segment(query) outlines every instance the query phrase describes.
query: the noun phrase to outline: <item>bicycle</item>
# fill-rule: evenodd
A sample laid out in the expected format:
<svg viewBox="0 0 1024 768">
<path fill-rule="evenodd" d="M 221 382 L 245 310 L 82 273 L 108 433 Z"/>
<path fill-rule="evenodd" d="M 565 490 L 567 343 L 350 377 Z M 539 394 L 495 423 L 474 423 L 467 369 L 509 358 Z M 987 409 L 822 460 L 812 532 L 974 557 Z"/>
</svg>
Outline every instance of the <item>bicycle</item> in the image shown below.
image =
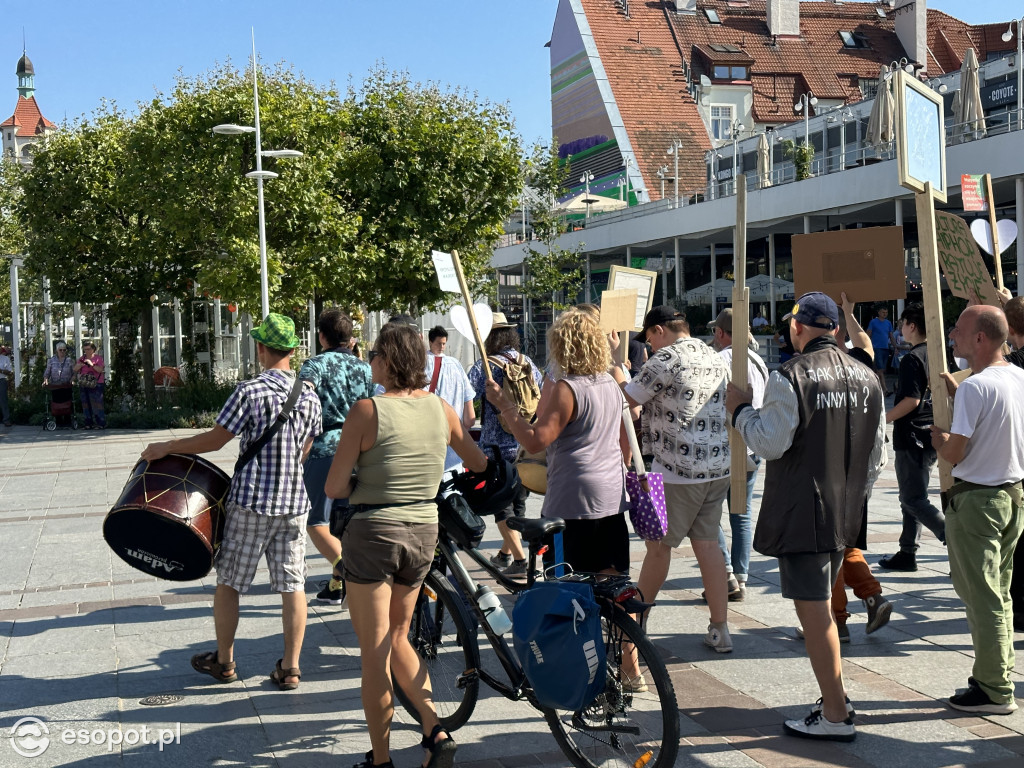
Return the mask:
<svg viewBox="0 0 1024 768">
<path fill-rule="evenodd" d="M 545 552 L 544 540 L 564 528 L 564 520 L 553 518 L 540 519 L 510 518 L 506 523 L 521 534 L 530 549 L 526 582 L 505 577 L 460 531 L 451 532 L 441 519 L 435 561 L 420 591 L 410 630 L 410 641 L 427 666 L 433 689 L 433 700 L 443 727 L 452 731 L 466 724 L 474 711 L 481 681 L 512 701 L 526 701 L 542 712 L 560 748 L 577 768 L 622 766 L 630 768 L 667 768 L 673 765 L 680 745 L 678 708 L 672 683 L 662 658 L 632 614 L 642 615 L 647 607 L 627 576 L 582 573 L 556 574 L 557 566 L 546 569 L 544 578 L 581 581 L 591 584 L 600 609 L 607 661 L 605 690 L 587 706 L 577 712 L 557 711 L 542 706 L 537 700 L 521 666 L 504 636 L 493 631 L 477 598 L 478 586 L 457 554 L 461 549 L 513 596 L 531 588 L 537 580 L 537 557 Z M 505 674 L 506 681 L 482 668 L 478 630 L 482 629 Z M 406 710 L 418 720 L 416 709 L 395 682 L 394 691 Z"/>
</svg>

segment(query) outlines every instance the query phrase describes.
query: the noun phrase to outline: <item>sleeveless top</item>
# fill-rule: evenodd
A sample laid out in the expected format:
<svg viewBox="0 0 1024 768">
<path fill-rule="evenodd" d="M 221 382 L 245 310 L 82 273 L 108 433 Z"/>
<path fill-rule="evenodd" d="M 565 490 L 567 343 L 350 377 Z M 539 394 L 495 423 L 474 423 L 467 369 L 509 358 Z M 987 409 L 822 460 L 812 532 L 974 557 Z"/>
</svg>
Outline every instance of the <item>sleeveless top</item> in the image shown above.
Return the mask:
<svg viewBox="0 0 1024 768">
<path fill-rule="evenodd" d="M 625 469 L 619 444 L 623 402 L 621 390 L 608 373 L 592 376 L 570 375 L 560 379 L 572 389 L 576 403 L 576 418 L 568 423 L 555 441 L 547 449 L 548 481 L 541 516 L 568 519 L 597 519 L 621 513 L 628 507 L 625 485 Z"/>
<path fill-rule="evenodd" d="M 354 514 L 354 519 L 369 518 L 415 523 L 437 523 L 437 508 L 434 500 L 442 478 L 450 428 L 441 401 L 436 395 L 416 398 L 395 398 L 378 395 L 372 398 L 376 410 L 378 425 L 375 443 L 370 449 L 360 454 L 357 463 L 357 483 L 349 499 L 350 504 L 383 505 L 379 508 Z"/>
</svg>

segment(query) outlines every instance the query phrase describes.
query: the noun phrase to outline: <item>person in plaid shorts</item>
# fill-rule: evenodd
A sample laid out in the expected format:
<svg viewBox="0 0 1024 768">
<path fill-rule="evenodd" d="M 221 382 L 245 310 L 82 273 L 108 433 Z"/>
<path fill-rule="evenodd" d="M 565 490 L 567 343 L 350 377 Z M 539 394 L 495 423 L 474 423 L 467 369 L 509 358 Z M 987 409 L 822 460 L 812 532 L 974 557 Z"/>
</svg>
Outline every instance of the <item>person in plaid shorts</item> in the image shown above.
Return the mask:
<svg viewBox="0 0 1024 768">
<path fill-rule="evenodd" d="M 284 652 L 270 678 L 281 690 L 297 689 L 301 676 L 299 657 L 306 624 L 305 577 L 305 530 L 310 504 L 303 480 L 302 463 L 321 428 L 321 404 L 310 383 L 305 383 L 290 417 L 254 458 L 233 475 L 226 501 L 227 515 L 223 538 L 214 560 L 218 576 L 214 602 L 217 649 L 192 657 L 192 667 L 224 684 L 237 680 L 233 650 L 239 615 L 239 594 L 248 591 L 261 558 L 266 556 L 272 589 L 281 594 L 283 607 Z M 292 319 L 272 313 L 250 334 L 257 341 L 257 356 L 264 371 L 254 379 L 240 382 L 218 415 L 215 428 L 191 437 L 151 444 L 142 452 L 142 458 L 151 462 L 172 453 L 203 453 L 217 451 L 238 435 L 241 454 L 274 423 L 294 385 L 295 375 L 290 368 L 290 356 L 299 343 Z"/>
</svg>

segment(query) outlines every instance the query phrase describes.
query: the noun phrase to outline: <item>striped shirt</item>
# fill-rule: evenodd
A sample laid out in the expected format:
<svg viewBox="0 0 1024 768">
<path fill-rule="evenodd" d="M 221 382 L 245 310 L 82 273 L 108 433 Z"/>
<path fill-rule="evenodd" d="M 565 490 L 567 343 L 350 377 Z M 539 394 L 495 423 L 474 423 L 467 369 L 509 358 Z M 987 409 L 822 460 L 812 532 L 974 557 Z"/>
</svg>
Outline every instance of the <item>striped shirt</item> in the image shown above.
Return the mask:
<svg viewBox="0 0 1024 768">
<path fill-rule="evenodd" d="M 321 406 L 312 386 L 306 382 L 290 417 L 250 462 L 233 475 L 227 499 L 258 514 L 270 516 L 295 515 L 308 513 L 310 505 L 303 480 L 302 453 L 306 441 L 321 432 Z M 240 456 L 276 419 L 294 384 L 294 373 L 271 369 L 250 380 L 239 383 L 217 417 L 217 424 L 240 438 Z"/>
</svg>

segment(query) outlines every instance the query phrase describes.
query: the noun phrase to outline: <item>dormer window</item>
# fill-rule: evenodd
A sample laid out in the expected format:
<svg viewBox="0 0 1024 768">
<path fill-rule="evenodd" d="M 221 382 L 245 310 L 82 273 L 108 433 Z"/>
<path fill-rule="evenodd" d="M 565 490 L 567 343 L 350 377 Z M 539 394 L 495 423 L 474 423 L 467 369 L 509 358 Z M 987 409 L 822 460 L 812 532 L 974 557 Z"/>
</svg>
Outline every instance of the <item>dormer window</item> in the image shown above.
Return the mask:
<svg viewBox="0 0 1024 768">
<path fill-rule="evenodd" d="M 719 64 L 713 66 L 713 78 L 717 80 L 749 80 L 749 68 L 745 66 Z"/>
<path fill-rule="evenodd" d="M 845 48 L 856 49 L 864 49 L 869 47 L 865 38 L 861 35 L 851 31 L 841 30 L 838 33 Z"/>
<path fill-rule="evenodd" d="M 718 14 L 716 10 L 709 8 L 704 8 L 703 10 L 706 16 L 709 23 L 718 25 L 722 23 Z"/>
</svg>

